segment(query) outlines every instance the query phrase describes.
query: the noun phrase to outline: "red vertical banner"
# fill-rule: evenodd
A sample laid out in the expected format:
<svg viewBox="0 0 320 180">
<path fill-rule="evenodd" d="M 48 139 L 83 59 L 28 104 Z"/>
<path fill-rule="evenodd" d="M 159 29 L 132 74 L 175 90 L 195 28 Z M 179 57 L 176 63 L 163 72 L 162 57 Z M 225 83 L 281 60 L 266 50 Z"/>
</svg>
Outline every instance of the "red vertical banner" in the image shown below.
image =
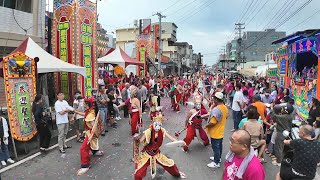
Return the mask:
<svg viewBox="0 0 320 180">
<path fill-rule="evenodd" d="M 74 15 L 74 11 L 75 5 L 74 0 L 66 1 L 61 2 L 60 0 L 54 0 L 53 3 L 54 16 L 52 26 L 53 24 L 52 31 L 52 47 L 53 55 L 57 57 L 63 61 L 69 63 L 74 64 L 74 44 L 73 37 L 75 33 Z M 61 91 L 65 94 L 65 98 L 68 100 L 70 99 L 70 95 L 72 95 L 72 82 L 71 73 L 62 72 L 60 73 L 55 73 L 55 85 L 56 91 Z"/>
<path fill-rule="evenodd" d="M 151 19 L 143 19 L 142 34 L 147 35 L 149 36 L 151 33 Z"/>
<path fill-rule="evenodd" d="M 78 29 L 77 43 L 77 47 L 78 57 L 77 55 L 78 64 L 86 68 L 86 76 L 84 77 L 78 78 L 78 84 L 81 84 L 81 90 L 85 96 L 91 96 L 92 87 L 94 89 L 97 81 L 97 63 L 96 58 L 97 42 L 96 35 L 97 30 L 96 11 L 96 4 L 91 2 L 88 0 L 82 0 L 77 2 L 77 9 L 78 15 L 76 20 Z"/>
<path fill-rule="evenodd" d="M 159 24 L 154 24 L 154 28 L 153 26 L 154 32 L 154 40 L 155 38 L 154 43 L 154 48 L 155 56 L 159 51 L 159 38 L 158 40 L 160 33 L 159 35 L 159 31 L 160 27 Z"/>
</svg>

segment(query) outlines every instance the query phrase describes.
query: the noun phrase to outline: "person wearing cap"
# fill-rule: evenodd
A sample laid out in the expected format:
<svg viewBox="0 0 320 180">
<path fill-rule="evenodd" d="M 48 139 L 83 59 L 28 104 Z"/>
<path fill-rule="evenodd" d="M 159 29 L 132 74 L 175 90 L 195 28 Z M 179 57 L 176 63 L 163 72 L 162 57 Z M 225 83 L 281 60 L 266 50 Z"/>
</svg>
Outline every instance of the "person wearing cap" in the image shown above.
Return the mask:
<svg viewBox="0 0 320 180">
<path fill-rule="evenodd" d="M 214 156 L 209 158 L 214 162 L 209 163 L 207 166 L 211 168 L 218 168 L 220 167 L 222 151 L 223 146 L 222 145 L 224 134 L 228 113 L 228 109 L 225 105 L 223 101 L 223 94 L 220 92 L 216 92 L 214 96 L 213 100 L 216 105 L 211 111 L 209 117 L 210 121 L 205 127 L 206 130 L 211 139 L 211 143 L 214 155 Z"/>
<path fill-rule="evenodd" d="M 276 105 L 274 108 L 272 104 L 271 107 L 270 117 L 275 120 L 276 126 L 277 133 L 276 133 L 274 149 L 274 154 L 276 158 L 276 160 L 273 160 L 272 164 L 278 166 L 280 166 L 280 164 L 283 158 L 284 143 L 282 142 L 286 139 L 285 138 L 283 135 L 283 131 L 287 130 L 287 131 L 291 132 L 292 124 L 292 118 L 291 113 L 292 113 L 294 109 L 292 105 L 288 103 L 287 104 L 285 107 L 279 107 L 279 105 Z M 277 108 L 281 108 L 281 112 L 280 114 L 276 114 L 274 110 Z"/>
</svg>

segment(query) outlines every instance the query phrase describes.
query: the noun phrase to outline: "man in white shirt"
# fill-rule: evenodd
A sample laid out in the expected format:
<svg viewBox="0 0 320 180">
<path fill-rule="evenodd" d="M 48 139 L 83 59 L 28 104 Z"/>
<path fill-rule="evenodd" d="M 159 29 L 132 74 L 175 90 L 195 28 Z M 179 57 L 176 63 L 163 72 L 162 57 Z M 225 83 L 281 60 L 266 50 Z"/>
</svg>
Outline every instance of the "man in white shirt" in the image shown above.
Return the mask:
<svg viewBox="0 0 320 180">
<path fill-rule="evenodd" d="M 236 85 L 236 92 L 233 99 L 232 108 L 232 114 L 234 122 L 234 129 L 232 131 L 236 130 L 237 129 L 242 117 L 242 111 L 244 99 L 243 94 L 241 90 L 241 85 L 242 84 L 238 83 Z"/>
<path fill-rule="evenodd" d="M 153 89 L 155 84 L 155 81 L 153 76 L 152 75 L 149 81 L 150 90 L 151 89 Z"/>
<path fill-rule="evenodd" d="M 102 74 L 101 76 L 100 74 L 98 81 L 98 85 L 102 85 L 100 86 L 105 85 L 104 79 Z"/>
<path fill-rule="evenodd" d="M 71 148 L 71 146 L 67 146 L 65 142 L 69 127 L 69 123 L 68 114 L 70 111 L 74 111 L 74 108 L 69 105 L 64 99 L 64 95 L 62 92 L 58 92 L 57 95 L 57 99 L 58 99 L 55 103 L 56 118 L 56 122 L 58 129 L 58 143 L 59 149 L 61 153 L 65 153 L 65 150 L 63 149 Z"/>
</svg>

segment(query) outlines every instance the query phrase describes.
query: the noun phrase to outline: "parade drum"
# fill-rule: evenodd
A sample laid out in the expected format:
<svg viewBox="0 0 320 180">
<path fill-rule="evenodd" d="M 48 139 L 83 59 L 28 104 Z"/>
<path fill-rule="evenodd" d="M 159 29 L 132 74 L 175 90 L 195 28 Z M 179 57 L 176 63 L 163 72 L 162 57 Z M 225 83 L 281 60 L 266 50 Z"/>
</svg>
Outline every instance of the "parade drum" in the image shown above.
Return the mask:
<svg viewBox="0 0 320 180">
<path fill-rule="evenodd" d="M 181 147 L 186 145 L 186 144 L 183 140 L 180 140 L 176 141 L 165 144 L 166 147 Z"/>
</svg>

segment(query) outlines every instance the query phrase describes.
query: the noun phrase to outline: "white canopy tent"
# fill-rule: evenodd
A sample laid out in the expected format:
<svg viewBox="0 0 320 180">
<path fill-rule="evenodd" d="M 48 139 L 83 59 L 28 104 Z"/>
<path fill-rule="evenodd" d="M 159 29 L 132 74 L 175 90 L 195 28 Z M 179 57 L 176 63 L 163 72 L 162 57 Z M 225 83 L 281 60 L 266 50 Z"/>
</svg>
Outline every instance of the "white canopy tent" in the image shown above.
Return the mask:
<svg viewBox="0 0 320 180">
<path fill-rule="evenodd" d="M 116 64 L 120 66 L 125 69 L 128 65 L 138 65 L 142 66 L 145 64 L 142 62 L 140 62 L 132 58 L 125 53 L 121 48 L 117 48 L 105 56 L 98 59 L 98 63 L 105 63 L 112 64 Z"/>
<path fill-rule="evenodd" d="M 12 53 L 19 52 L 25 53 L 28 56 L 32 58 L 38 57 L 39 58 L 39 62 L 37 64 L 37 72 L 39 73 L 60 72 L 72 72 L 80 74 L 84 76 L 86 76 L 86 71 L 84 67 L 74 65 L 63 61 L 58 58 L 55 57 L 44 50 L 29 37 L 20 44 L 20 46 L 15 49 Z"/>
<path fill-rule="evenodd" d="M 271 64 L 267 65 L 264 65 L 258 66 L 255 72 L 255 75 L 258 76 L 265 77 L 266 75 L 267 70 L 270 68 L 277 68 L 277 64 Z"/>
</svg>

